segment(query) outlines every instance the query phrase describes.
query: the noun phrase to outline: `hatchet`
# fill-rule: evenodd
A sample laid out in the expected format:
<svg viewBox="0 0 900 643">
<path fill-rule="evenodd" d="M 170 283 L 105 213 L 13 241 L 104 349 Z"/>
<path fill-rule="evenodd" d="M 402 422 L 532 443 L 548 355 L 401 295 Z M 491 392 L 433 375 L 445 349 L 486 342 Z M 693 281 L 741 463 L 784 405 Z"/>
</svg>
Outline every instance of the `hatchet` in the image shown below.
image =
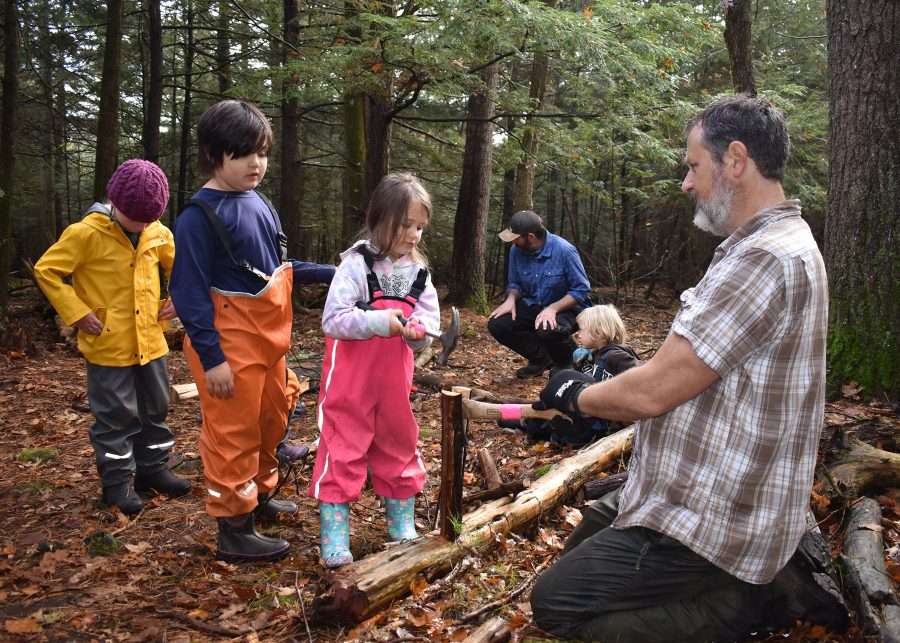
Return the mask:
<svg viewBox="0 0 900 643">
<path fill-rule="evenodd" d="M 423 327 L 425 334 L 440 341 L 442 345 L 442 351 L 436 359 L 437 364 L 443 366 L 447 364 L 449 354 L 456 348 L 460 333 L 460 317 L 458 308 L 454 306 L 451 309 L 451 321 L 446 330 L 441 333 L 429 330 Z M 365 302 L 359 301 L 355 305 L 362 310 L 384 310 L 378 309 Z M 410 320 L 402 316 L 399 319 L 402 325 L 406 326 Z"/>
</svg>

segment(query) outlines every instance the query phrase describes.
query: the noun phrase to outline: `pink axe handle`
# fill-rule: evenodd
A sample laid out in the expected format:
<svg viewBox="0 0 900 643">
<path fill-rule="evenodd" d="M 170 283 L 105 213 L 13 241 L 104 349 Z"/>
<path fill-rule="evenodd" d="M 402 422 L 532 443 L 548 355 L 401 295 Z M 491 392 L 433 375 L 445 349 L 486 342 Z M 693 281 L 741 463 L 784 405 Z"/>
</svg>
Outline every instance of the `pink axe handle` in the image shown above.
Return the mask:
<svg viewBox="0 0 900 643">
<path fill-rule="evenodd" d="M 529 404 L 494 404 L 467 399 L 462 402 L 465 416 L 469 419 L 502 420 L 509 420 L 513 421 L 532 418 L 543 419 L 550 419 L 562 413 L 556 409 L 536 410 Z"/>
</svg>

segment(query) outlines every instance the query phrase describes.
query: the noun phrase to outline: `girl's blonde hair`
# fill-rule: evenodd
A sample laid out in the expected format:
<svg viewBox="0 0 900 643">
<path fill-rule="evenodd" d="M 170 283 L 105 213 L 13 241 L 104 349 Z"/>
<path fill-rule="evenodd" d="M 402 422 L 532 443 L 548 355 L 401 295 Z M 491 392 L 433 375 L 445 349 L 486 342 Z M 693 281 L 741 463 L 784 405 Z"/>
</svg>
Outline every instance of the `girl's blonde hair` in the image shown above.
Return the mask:
<svg viewBox="0 0 900 643">
<path fill-rule="evenodd" d="M 627 338 L 627 332 L 623 321 L 615 305 L 608 304 L 606 305 L 595 305 L 584 310 L 575 318 L 580 329 L 586 330 L 596 337 L 602 336 L 606 338 L 608 344 L 624 344 Z"/>
<path fill-rule="evenodd" d="M 366 226 L 369 239 L 383 256 L 387 254 L 405 220 L 407 213 L 414 202 L 420 203 L 424 208 L 430 221 L 432 209 L 431 197 L 418 179 L 410 173 L 396 173 L 384 176 L 371 195 L 366 211 Z M 428 262 L 420 243 L 411 251 L 411 258 L 420 265 L 427 266 Z"/>
</svg>

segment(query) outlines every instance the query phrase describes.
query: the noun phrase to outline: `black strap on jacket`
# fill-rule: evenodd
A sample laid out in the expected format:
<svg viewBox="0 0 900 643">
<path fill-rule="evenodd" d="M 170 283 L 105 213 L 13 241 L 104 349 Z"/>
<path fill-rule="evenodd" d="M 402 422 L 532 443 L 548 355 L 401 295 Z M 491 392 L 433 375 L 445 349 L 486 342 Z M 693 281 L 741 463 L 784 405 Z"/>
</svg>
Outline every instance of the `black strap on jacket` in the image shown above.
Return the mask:
<svg viewBox="0 0 900 643">
<path fill-rule="evenodd" d="M 218 214 L 208 202 L 201 199 L 191 199 L 187 202 L 187 206 L 195 206 L 200 208 L 219 240 L 226 253 L 234 264 L 257 277 L 267 281 L 270 277 L 265 272 L 250 264 L 246 259 L 238 257 L 232 238 Z M 270 201 L 264 195 L 257 193 L 268 207 L 276 225 L 276 229 L 278 240 L 278 256 L 283 261 L 287 259 L 287 240 L 281 228 L 280 222 Z"/>
<path fill-rule="evenodd" d="M 373 269 L 375 260 L 375 256 L 371 248 L 365 242 L 356 246 L 356 251 L 363 256 L 367 267 L 367 272 L 366 276 L 369 293 L 369 303 L 377 298 L 383 298 L 382 288 Z M 409 291 L 406 296 L 398 299 L 412 299 L 413 304 L 418 300 L 425 288 L 429 271 L 425 268 L 420 268 L 414 281 Z"/>
</svg>

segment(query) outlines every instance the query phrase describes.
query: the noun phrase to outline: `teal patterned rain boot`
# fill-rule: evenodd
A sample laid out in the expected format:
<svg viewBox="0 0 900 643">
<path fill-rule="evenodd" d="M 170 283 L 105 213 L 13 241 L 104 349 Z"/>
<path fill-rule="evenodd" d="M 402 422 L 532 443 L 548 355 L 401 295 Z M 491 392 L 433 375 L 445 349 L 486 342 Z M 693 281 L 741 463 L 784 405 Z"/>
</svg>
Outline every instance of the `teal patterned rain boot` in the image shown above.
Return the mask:
<svg viewBox="0 0 900 643">
<path fill-rule="evenodd" d="M 321 502 L 319 506 L 320 518 L 321 559 L 324 566 L 328 568 L 337 568 L 353 562 L 353 556 L 349 549 L 349 504 L 345 503 L 341 504 Z"/>
<path fill-rule="evenodd" d="M 399 499 L 383 498 L 386 510 L 389 541 L 400 541 L 411 540 L 419 538 L 415 528 L 414 518 L 415 496 L 412 496 L 406 499 Z"/>
</svg>

